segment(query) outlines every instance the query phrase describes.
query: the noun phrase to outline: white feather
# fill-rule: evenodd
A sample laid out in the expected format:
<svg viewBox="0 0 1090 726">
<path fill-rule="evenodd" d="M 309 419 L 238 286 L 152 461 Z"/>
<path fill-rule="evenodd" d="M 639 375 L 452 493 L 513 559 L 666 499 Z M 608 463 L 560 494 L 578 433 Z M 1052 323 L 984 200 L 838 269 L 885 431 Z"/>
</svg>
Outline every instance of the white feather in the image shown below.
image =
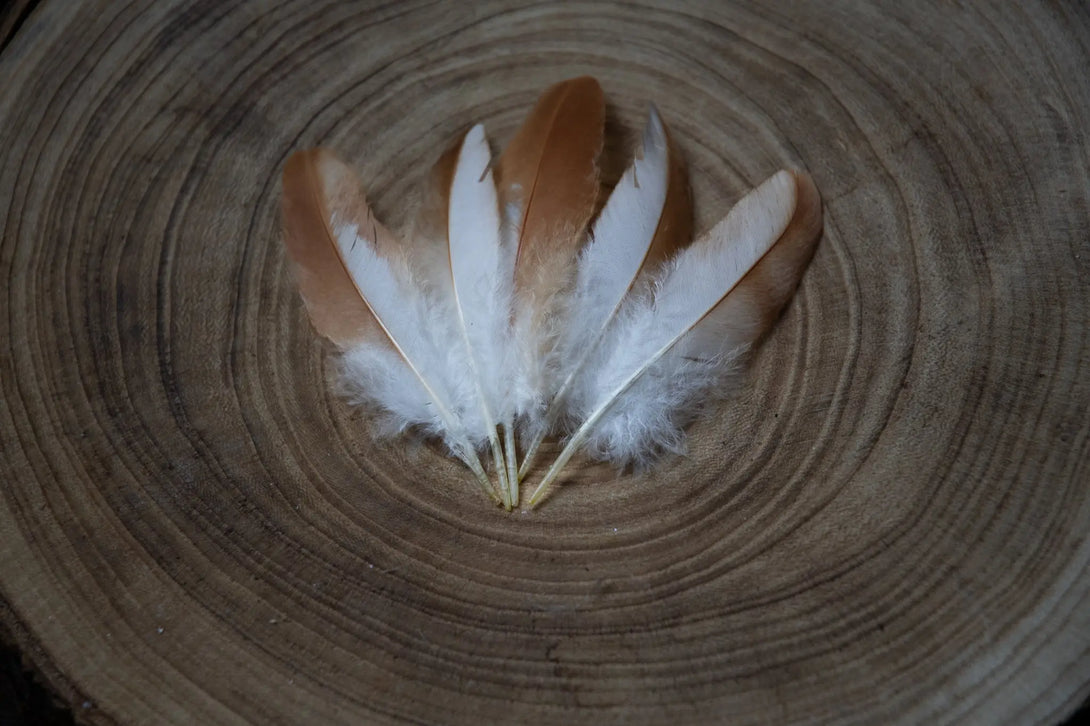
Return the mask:
<svg viewBox="0 0 1090 726">
<path fill-rule="evenodd" d="M 652 106 L 644 131 L 641 151 L 612 192 L 592 230 L 591 240 L 580 255 L 575 292 L 574 308 L 578 317 L 577 325 L 570 326 L 565 341 L 568 356 L 573 357 L 594 346 L 602 331 L 612 319 L 643 265 L 659 224 L 666 198 L 669 176 L 668 144 L 661 120 Z"/>
<path fill-rule="evenodd" d="M 476 125 L 466 135 L 455 172 L 450 195 L 449 228 L 450 267 L 457 313 L 464 335 L 471 363 L 475 370 L 489 410 L 495 416 L 503 416 L 508 405 L 506 373 L 509 369 L 509 324 L 511 305 L 513 256 L 508 248 L 501 244 L 498 202 L 490 165 L 491 157 L 482 126 Z"/>
<path fill-rule="evenodd" d="M 507 430 L 513 411 L 511 407 L 509 323 L 511 312 L 513 280 L 513 254 L 502 243 L 498 199 L 491 169 L 491 154 L 482 125 L 476 125 L 465 135 L 454 172 L 450 193 L 448 219 L 448 241 L 454 310 L 467 355 L 469 377 L 475 382 L 480 410 L 501 483 L 501 489 L 509 504 L 512 496 L 502 447 L 499 442 L 496 423 L 505 423 Z"/>
<path fill-rule="evenodd" d="M 596 350 L 607 328 L 611 324 L 642 269 L 659 224 L 666 199 L 669 180 L 669 152 L 665 130 L 656 110 L 652 106 L 643 134 L 641 150 L 614 189 L 592 229 L 589 241 L 580 254 L 575 285 L 567 312 L 568 322 L 562 333 L 558 388 L 548 414 L 537 428 L 537 439 L 555 427 L 558 412 L 562 411 L 570 386 Z"/>
<path fill-rule="evenodd" d="M 732 335 L 732 328 L 742 332 L 754 329 L 750 321 L 714 325 L 718 337 L 702 334 L 702 323 L 718 323 L 710 313 L 775 244 L 791 220 L 796 201 L 795 176 L 782 170 L 741 200 L 706 236 L 682 252 L 664 269 L 650 292 L 630 297 L 620 319 L 574 389 L 570 404 L 573 416 L 581 422 L 530 501 L 532 505 L 576 450 L 586 445 L 592 453 L 619 463 L 644 461 L 656 447 L 679 451 L 685 439 L 681 428 L 693 415 L 685 408 L 698 401 L 708 385 L 733 370 L 731 365 L 750 341 L 746 334 Z"/>
<path fill-rule="evenodd" d="M 384 426 L 390 432 L 402 431 L 410 427 L 419 427 L 426 433 L 440 437 L 452 451 L 468 463 L 477 461 L 467 431 L 468 426 L 481 429 L 480 421 L 465 420 L 454 412 L 456 378 L 451 376 L 451 361 L 443 341 L 435 335 L 444 329 L 435 325 L 436 306 L 428 296 L 420 293 L 408 265 L 397 258 L 389 259 L 378 254 L 370 240 L 361 234 L 354 224 L 343 224 L 334 218 L 331 225 L 346 269 L 396 350 L 380 345 L 364 343 L 346 350 L 342 360 L 343 384 L 355 401 L 368 401 L 386 411 Z"/>
</svg>

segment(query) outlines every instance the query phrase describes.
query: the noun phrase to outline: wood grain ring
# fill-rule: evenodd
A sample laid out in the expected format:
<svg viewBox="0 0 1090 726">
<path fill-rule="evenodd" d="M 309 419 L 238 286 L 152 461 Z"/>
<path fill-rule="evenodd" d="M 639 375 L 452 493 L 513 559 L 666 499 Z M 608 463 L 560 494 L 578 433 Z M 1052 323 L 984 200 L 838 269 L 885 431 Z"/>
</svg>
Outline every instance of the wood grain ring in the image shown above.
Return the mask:
<svg viewBox="0 0 1090 726">
<path fill-rule="evenodd" d="M 438 3 L 45 3 L 2 18 L 0 56 L 2 375 L 0 526 L 0 624 L 53 689 L 87 723 L 1054 723 L 1090 693 L 1090 417 L 1090 236 L 1086 9 L 1047 6 L 977 9 L 868 3 Z M 783 165 L 809 169 L 826 199 L 826 234 L 798 296 L 758 352 L 740 393 L 691 429 L 691 453 L 624 476 L 585 461 L 540 512 L 507 515 L 483 502 L 463 468 L 426 442 L 374 442 L 366 416 L 345 405 L 326 385 L 336 361 L 310 328 L 286 270 L 278 229 L 279 168 L 292 149 L 325 143 L 356 165 L 382 218 L 404 226 L 424 171 L 454 135 L 479 119 L 502 144 L 546 84 L 587 72 L 603 81 L 614 131 L 637 129 L 649 100 L 660 107 L 690 165 L 699 229 L 717 220 L 743 191 Z"/>
</svg>

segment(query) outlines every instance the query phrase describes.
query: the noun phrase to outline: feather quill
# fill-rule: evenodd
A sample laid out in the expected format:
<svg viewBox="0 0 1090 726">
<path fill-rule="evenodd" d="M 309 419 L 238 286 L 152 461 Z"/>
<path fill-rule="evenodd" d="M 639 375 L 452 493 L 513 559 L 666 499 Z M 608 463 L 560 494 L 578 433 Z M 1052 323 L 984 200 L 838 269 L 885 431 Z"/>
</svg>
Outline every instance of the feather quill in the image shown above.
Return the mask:
<svg viewBox="0 0 1090 726">
<path fill-rule="evenodd" d="M 651 106 L 638 154 L 612 192 L 592 228 L 588 242 L 578 258 L 576 280 L 571 297 L 568 323 L 561 334 L 558 378 L 561 382 L 544 416 L 531 424 L 535 428 L 519 474 L 523 477 L 531 468 L 540 443 L 555 427 L 564 409 L 570 387 L 596 349 L 625 299 L 640 278 L 645 278 L 692 239 L 692 207 L 684 167 L 656 108 Z"/>
<path fill-rule="evenodd" d="M 651 290 L 628 301 L 620 319 L 582 377 L 572 398 L 572 410 L 580 423 L 530 499 L 530 506 L 539 503 L 570 458 L 585 445 L 595 455 L 621 463 L 643 460 L 649 450 L 679 448 L 683 440 L 682 429 L 708 387 L 729 373 L 738 357 L 766 330 L 793 292 L 818 240 L 821 227 L 821 201 L 809 176 L 782 170 L 743 198 L 721 222 L 664 268 Z"/>
<path fill-rule="evenodd" d="M 554 389 L 558 354 L 559 321 L 564 320 L 565 293 L 570 290 L 574 277 L 576 258 L 598 198 L 599 186 L 598 158 L 603 147 L 605 110 L 601 88 L 594 78 L 584 77 L 558 83 L 545 91 L 500 158 L 497 167 L 497 182 L 507 222 L 506 232 L 515 251 L 511 341 L 513 352 L 510 396 L 515 417 L 540 417 Z M 513 434 L 508 433 L 509 475 L 518 483 Z M 504 420 L 505 431 L 512 432 L 514 421 Z"/>
<path fill-rule="evenodd" d="M 491 499 L 497 500 L 460 418 L 452 411 L 446 362 L 427 325 L 433 311 L 426 297 L 414 290 L 415 281 L 402 243 L 375 219 L 355 175 L 331 153 L 321 148 L 295 153 L 284 166 L 282 208 L 286 246 L 307 311 L 316 330 L 342 349 L 346 384 L 358 395 L 385 410 L 395 431 L 416 425 L 442 438 L 450 449 L 472 470 Z"/>
</svg>

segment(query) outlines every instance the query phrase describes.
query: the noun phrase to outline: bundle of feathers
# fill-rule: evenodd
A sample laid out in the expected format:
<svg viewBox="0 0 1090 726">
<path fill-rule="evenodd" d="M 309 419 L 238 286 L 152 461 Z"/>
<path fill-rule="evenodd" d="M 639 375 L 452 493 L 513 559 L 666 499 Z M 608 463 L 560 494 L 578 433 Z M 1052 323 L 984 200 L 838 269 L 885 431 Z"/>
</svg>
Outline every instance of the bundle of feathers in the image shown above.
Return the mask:
<svg viewBox="0 0 1090 726">
<path fill-rule="evenodd" d="M 692 210 L 685 172 L 663 122 L 652 106 L 633 162 L 600 208 L 598 159 L 603 147 L 605 109 L 600 84 L 584 76 L 548 88 L 495 165 L 482 125 L 476 125 L 438 161 L 412 231 L 402 238 L 377 222 L 354 173 L 326 149 L 297 151 L 286 163 L 283 178 L 284 239 L 312 325 L 342 351 L 343 381 L 355 401 L 371 405 L 387 433 L 417 430 L 441 440 L 475 475 L 484 494 L 509 510 L 520 505 L 519 482 L 531 471 L 542 440 L 558 435 L 564 446 L 527 501 L 531 507 L 539 503 L 578 451 L 621 465 L 646 464 L 664 451 L 682 451 L 685 427 L 706 402 L 722 395 L 742 356 L 770 326 L 793 293 L 821 233 L 821 203 L 811 179 L 801 172 L 780 171 L 748 194 L 714 227 L 692 242 Z"/>
</svg>

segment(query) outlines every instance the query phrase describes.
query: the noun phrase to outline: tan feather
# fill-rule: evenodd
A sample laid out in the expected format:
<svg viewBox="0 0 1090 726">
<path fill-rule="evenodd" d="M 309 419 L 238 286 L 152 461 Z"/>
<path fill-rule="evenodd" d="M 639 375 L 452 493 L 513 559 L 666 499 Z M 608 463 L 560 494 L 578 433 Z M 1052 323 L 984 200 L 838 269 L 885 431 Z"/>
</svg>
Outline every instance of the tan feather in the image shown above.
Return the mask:
<svg viewBox="0 0 1090 726">
<path fill-rule="evenodd" d="M 629 393 L 649 370 L 673 351 L 672 360 L 680 363 L 706 361 L 713 366 L 730 361 L 763 334 L 792 294 L 821 234 L 821 203 L 816 189 L 807 174 L 781 171 L 744 197 L 711 231 L 679 255 L 656 286 L 653 302 L 646 302 L 629 321 L 638 335 L 619 338 L 626 343 L 612 350 L 605 375 L 597 374 L 600 384 L 588 402 L 587 413 L 529 500 L 531 506 L 541 501 L 548 487 L 579 448 L 592 437 L 614 409 L 620 429 L 607 429 L 604 434 L 618 456 L 640 444 L 649 429 L 641 423 L 636 434 L 623 443 L 615 432 L 634 430 L 625 424 L 624 416 L 670 421 L 670 413 L 659 403 L 643 409 Z M 679 373 L 661 372 L 652 384 L 674 390 L 686 384 Z M 647 401 L 667 401 L 670 397 L 656 398 L 653 388 L 642 389 Z"/>
<path fill-rule="evenodd" d="M 573 326 L 561 334 L 567 354 L 559 366 L 562 380 L 542 419 L 532 419 L 528 427 L 533 429 L 519 475 L 524 476 L 530 469 L 544 437 L 554 429 L 565 406 L 569 388 L 581 374 L 626 298 L 641 279 L 646 283 L 662 264 L 691 242 L 693 220 L 692 205 L 685 168 L 679 152 L 657 110 L 652 104 L 641 143 L 630 166 L 618 181 L 592 229 L 591 239 L 579 260 L 573 298 L 581 302 L 569 312 Z"/>
<path fill-rule="evenodd" d="M 804 172 L 790 171 L 794 181 L 794 207 L 789 221 L 773 246 L 708 315 L 708 319 L 696 329 L 686 342 L 690 354 L 715 355 L 725 337 L 755 341 L 768 331 L 785 305 L 792 297 L 804 271 L 815 251 L 822 227 L 822 209 L 820 195 L 810 176 Z"/>
<path fill-rule="evenodd" d="M 669 178 L 666 197 L 657 229 L 648 250 L 643 269 L 651 269 L 672 257 L 692 241 L 693 231 L 693 208 L 687 172 L 682 158 L 667 127 L 663 124 L 667 141 L 669 164 Z"/>
<path fill-rule="evenodd" d="M 605 112 L 602 91 L 597 81 L 588 76 L 557 83 L 545 91 L 518 132 L 499 159 L 496 177 L 504 208 L 513 203 L 520 206 L 515 273 L 516 291 L 535 300 L 547 300 L 565 284 L 587 224 L 594 211 L 598 193 L 598 157 L 602 150 Z"/>
<path fill-rule="evenodd" d="M 499 502 L 462 425 L 419 362 L 406 353 L 405 340 L 415 334 L 420 322 L 398 314 L 409 308 L 391 267 L 407 267 L 407 251 L 397 238 L 375 219 L 356 175 L 330 152 L 320 148 L 298 152 L 288 159 L 284 169 L 282 206 L 285 244 L 294 267 L 299 289 L 315 329 L 345 351 L 364 343 L 393 351 L 400 366 L 420 385 L 428 400 L 422 422 L 438 417 L 448 444 L 474 473 L 484 492 L 494 501 Z"/>
<path fill-rule="evenodd" d="M 388 252 L 396 248 L 393 235 L 375 220 L 355 174 L 329 151 L 318 148 L 297 152 L 289 158 L 284 168 L 282 206 L 285 245 L 292 263 L 300 293 L 315 329 L 343 350 L 366 340 L 380 343 L 386 336 L 349 273 L 339 249 L 332 226 L 334 218 L 356 226 L 362 231 L 369 230 L 377 249 Z"/>
</svg>

